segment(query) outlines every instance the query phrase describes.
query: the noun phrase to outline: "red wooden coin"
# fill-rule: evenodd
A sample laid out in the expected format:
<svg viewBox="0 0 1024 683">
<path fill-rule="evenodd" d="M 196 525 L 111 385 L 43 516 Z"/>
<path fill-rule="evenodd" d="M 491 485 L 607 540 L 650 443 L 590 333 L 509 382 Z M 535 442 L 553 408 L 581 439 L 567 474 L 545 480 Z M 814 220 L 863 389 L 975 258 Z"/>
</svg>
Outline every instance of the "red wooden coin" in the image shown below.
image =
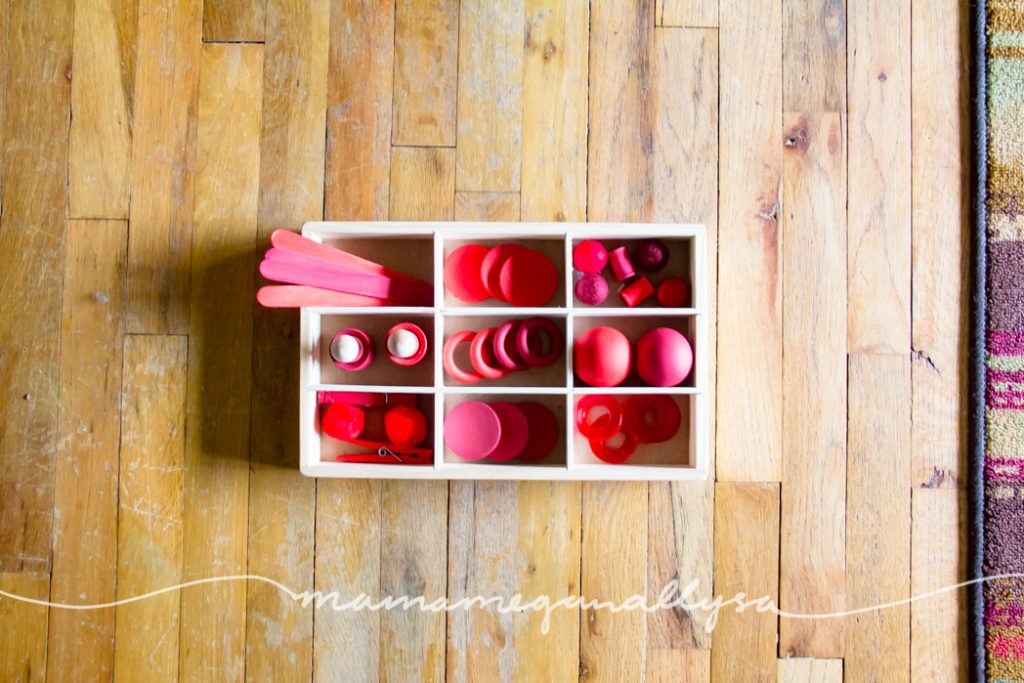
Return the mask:
<svg viewBox="0 0 1024 683">
<path fill-rule="evenodd" d="M 541 460 L 548 456 L 556 446 L 559 436 L 559 423 L 553 412 L 547 406 L 535 401 L 523 401 L 515 405 L 527 419 L 529 426 L 529 436 L 526 445 L 518 456 L 521 461 L 531 462 Z"/>
<path fill-rule="evenodd" d="M 489 251 L 486 247 L 479 245 L 465 245 L 453 251 L 446 260 L 444 266 L 444 284 L 449 293 L 461 301 L 471 303 L 483 301 L 489 297 L 490 293 L 481 278 L 482 264 Z"/>
<path fill-rule="evenodd" d="M 504 243 L 491 248 L 485 256 L 481 265 L 481 279 L 490 296 L 499 301 L 508 302 L 500 287 L 500 274 L 505 263 L 513 254 L 525 250 L 521 245 L 513 243 Z"/>
<path fill-rule="evenodd" d="M 512 459 L 518 456 L 527 445 L 531 426 L 522 411 L 516 406 L 507 402 L 493 402 L 490 406 L 498 416 L 501 423 L 501 438 L 496 448 L 489 454 L 488 459 L 496 461 L 503 461 Z"/>
<path fill-rule="evenodd" d="M 505 261 L 500 273 L 500 288 L 509 303 L 518 307 L 537 307 L 546 305 L 554 295 L 558 285 L 558 271 L 548 256 L 535 251 L 524 249 L 515 253 Z"/>
<path fill-rule="evenodd" d="M 454 407 L 444 420 L 444 439 L 450 450 L 461 458 L 469 460 L 478 460 L 489 456 L 500 443 L 502 432 L 502 425 L 497 412 L 485 403 L 478 401 L 466 401 Z"/>
</svg>

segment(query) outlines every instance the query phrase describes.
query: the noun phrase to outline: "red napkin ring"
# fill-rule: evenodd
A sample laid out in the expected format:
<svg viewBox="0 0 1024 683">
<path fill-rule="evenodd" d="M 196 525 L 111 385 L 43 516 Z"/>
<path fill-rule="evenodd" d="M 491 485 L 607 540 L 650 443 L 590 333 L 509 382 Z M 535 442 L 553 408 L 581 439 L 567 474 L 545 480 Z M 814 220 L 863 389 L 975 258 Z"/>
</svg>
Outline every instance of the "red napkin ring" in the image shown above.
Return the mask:
<svg viewBox="0 0 1024 683">
<path fill-rule="evenodd" d="M 404 322 L 396 325 L 391 328 L 387 335 L 387 341 L 385 345 L 388 357 L 391 361 L 399 365 L 406 366 L 413 366 L 421 362 L 427 353 L 428 345 L 427 338 L 423 330 L 419 326 L 412 323 Z M 406 357 L 395 356 L 392 350 L 391 336 L 401 331 L 406 331 L 410 332 L 415 336 L 419 346 L 413 355 Z"/>
<path fill-rule="evenodd" d="M 621 431 L 617 434 L 605 440 L 601 440 L 593 438 L 589 439 L 589 443 L 592 451 L 600 460 L 610 464 L 621 464 L 628 460 L 636 450 L 637 444 L 637 439 L 630 433 L 625 431 Z M 623 439 L 622 443 L 616 447 L 609 446 L 610 441 L 619 435 L 621 435 Z"/>
<path fill-rule="evenodd" d="M 618 401 L 613 396 L 598 394 L 589 394 L 582 397 L 577 404 L 575 414 L 576 427 L 581 434 L 591 440 L 607 440 L 622 430 L 623 416 L 622 409 Z M 608 413 L 600 416 L 592 422 L 588 420 L 590 410 L 596 407 L 604 407 Z"/>
<path fill-rule="evenodd" d="M 516 337 L 513 333 L 522 322 L 518 320 L 509 320 L 497 328 L 494 336 L 492 345 L 495 357 L 500 365 L 510 371 L 519 371 L 527 369 L 531 366 L 518 356 Z M 511 337 L 512 343 L 510 353 L 508 341 Z"/>
<path fill-rule="evenodd" d="M 560 356 L 562 352 L 563 340 L 561 333 L 550 319 L 541 317 L 535 317 L 525 320 L 519 327 L 516 338 L 519 355 L 532 367 L 545 367 L 554 363 Z M 530 346 L 530 334 L 535 331 L 543 331 L 547 333 L 550 343 L 550 347 L 547 354 L 534 353 Z"/>
<path fill-rule="evenodd" d="M 486 379 L 499 379 L 507 375 L 508 371 L 499 365 L 495 366 L 495 353 L 491 343 L 496 332 L 497 327 L 490 327 L 476 333 L 470 345 L 470 359 L 475 370 Z"/>
<path fill-rule="evenodd" d="M 677 404 L 670 396 L 658 395 L 639 395 L 628 398 L 624 406 L 624 429 L 636 438 L 638 443 L 661 443 L 669 440 L 676 434 L 681 424 L 681 413 Z"/>
<path fill-rule="evenodd" d="M 454 357 L 456 348 L 459 344 L 466 343 L 471 343 L 476 334 L 471 331 L 461 331 L 452 335 L 444 344 L 442 356 L 443 367 L 447 374 L 455 380 L 464 384 L 472 384 L 481 380 L 483 376 L 477 372 L 473 371 L 466 371 L 461 369 L 456 365 Z"/>
</svg>

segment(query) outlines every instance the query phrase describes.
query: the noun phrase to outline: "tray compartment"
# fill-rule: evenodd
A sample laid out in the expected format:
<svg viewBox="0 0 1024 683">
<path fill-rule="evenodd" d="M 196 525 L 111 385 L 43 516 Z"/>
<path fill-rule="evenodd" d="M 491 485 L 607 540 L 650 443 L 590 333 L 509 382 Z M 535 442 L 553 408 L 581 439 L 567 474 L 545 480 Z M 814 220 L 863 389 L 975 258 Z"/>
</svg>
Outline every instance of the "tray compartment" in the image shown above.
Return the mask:
<svg viewBox="0 0 1024 683">
<path fill-rule="evenodd" d="M 554 414 L 560 425 L 559 439 L 554 449 L 545 459 L 532 462 L 526 462 L 516 459 L 500 462 L 488 460 L 466 460 L 453 453 L 444 443 L 441 447 L 442 459 L 442 468 L 451 465 L 457 465 L 461 469 L 471 468 L 479 470 L 485 470 L 516 468 L 547 468 L 566 467 L 567 452 L 566 445 L 566 396 L 562 394 L 507 394 L 495 393 L 463 394 L 445 394 L 443 398 L 443 410 L 445 417 L 457 405 L 466 401 L 481 401 L 488 403 L 503 401 L 515 404 L 526 401 L 535 401 L 548 407 Z M 443 424 L 443 418 L 438 424 Z"/>
<path fill-rule="evenodd" d="M 635 370 L 637 340 L 646 332 L 657 327 L 666 327 L 674 329 L 682 333 L 690 343 L 694 356 L 693 368 L 684 381 L 671 389 L 682 389 L 695 390 L 703 358 L 702 350 L 699 346 L 697 316 L 688 314 L 668 314 L 657 316 L 646 315 L 632 316 L 616 316 L 606 317 L 597 312 L 587 315 L 581 315 L 578 311 L 573 320 L 572 331 L 574 341 L 588 330 L 602 326 L 612 327 L 622 332 L 629 340 L 634 353 L 633 368 L 625 380 L 618 386 L 609 388 L 593 387 L 583 382 L 573 371 L 572 375 L 573 387 L 579 393 L 611 393 L 623 391 L 628 388 L 644 388 L 646 393 L 654 392 L 660 393 L 670 388 L 660 387 L 653 387 L 642 380 Z"/>
<path fill-rule="evenodd" d="M 435 322 L 433 314 L 400 314 L 390 313 L 387 308 L 381 308 L 379 313 L 334 313 L 322 315 L 320 319 L 320 333 L 315 343 L 314 355 L 317 359 L 320 371 L 319 383 L 338 385 L 388 386 L 415 386 L 433 389 L 434 384 Z M 330 355 L 330 344 L 335 334 L 345 328 L 356 328 L 366 333 L 374 342 L 375 356 L 370 365 L 359 371 L 346 371 L 336 366 Z M 426 357 L 415 366 L 401 366 L 391 361 L 387 356 L 386 347 L 387 333 L 395 325 L 403 322 L 410 322 L 420 326 L 426 335 L 428 346 Z"/>
<path fill-rule="evenodd" d="M 567 328 L 565 313 L 546 313 L 541 316 L 550 319 L 559 330 L 562 336 L 562 354 L 553 364 L 542 368 L 534 368 L 513 372 L 499 379 L 491 379 L 485 378 L 474 384 L 464 384 L 452 378 L 442 369 L 444 386 L 455 388 L 494 387 L 564 387 L 567 373 Z M 452 335 L 465 330 L 478 332 L 489 327 L 497 327 L 510 320 L 524 320 L 532 316 L 511 315 L 511 308 L 508 315 L 459 315 L 445 314 L 444 319 L 444 340 L 447 341 Z M 456 366 L 468 371 L 473 368 L 469 358 L 469 344 L 460 344 L 455 353 Z"/>
<path fill-rule="evenodd" d="M 692 426 L 696 423 L 696 401 L 693 396 L 684 394 L 662 394 L 670 397 L 676 402 L 680 409 L 682 420 L 679 429 L 671 439 L 661 443 L 639 443 L 636 450 L 626 463 L 618 464 L 606 463 L 593 454 L 589 441 L 576 429 L 574 415 L 579 402 L 589 392 L 576 392 L 573 397 L 569 426 L 572 432 L 573 448 L 573 465 L 577 467 L 590 467 L 609 468 L 627 472 L 632 468 L 666 467 L 692 469 L 697 465 L 696 441 Z M 627 391 L 610 395 L 624 403 L 632 394 Z"/>
<path fill-rule="evenodd" d="M 543 308 L 565 308 L 567 304 L 564 265 L 566 261 L 564 235 L 535 235 L 512 232 L 502 233 L 500 227 L 477 236 L 463 233 L 442 236 L 440 272 L 442 283 L 441 305 L 445 308 L 497 308 L 517 310 L 517 308 L 508 303 L 489 298 L 477 303 L 467 303 L 451 295 L 443 285 L 443 264 L 452 252 L 462 246 L 469 244 L 477 244 L 490 248 L 503 243 L 516 243 L 543 254 L 550 258 L 558 274 L 558 284 L 554 296 Z"/>
<path fill-rule="evenodd" d="M 321 427 L 321 419 L 325 406 L 317 404 L 314 427 L 319 439 L 319 461 L 341 468 L 356 469 L 363 467 L 363 463 L 352 463 L 336 462 L 335 456 L 346 454 L 366 453 L 371 449 L 335 439 L 323 433 Z M 436 408 L 433 394 L 429 392 L 408 394 L 416 397 L 416 407 L 423 412 L 427 420 L 427 436 L 418 447 L 425 448 L 435 448 L 435 430 L 436 426 L 435 413 Z M 366 425 L 362 438 L 370 440 L 386 441 L 383 424 L 383 416 L 388 406 L 376 406 L 365 409 Z M 414 466 L 386 463 L 373 467 L 396 468 L 408 470 L 428 470 L 434 468 L 427 466 Z"/>
</svg>

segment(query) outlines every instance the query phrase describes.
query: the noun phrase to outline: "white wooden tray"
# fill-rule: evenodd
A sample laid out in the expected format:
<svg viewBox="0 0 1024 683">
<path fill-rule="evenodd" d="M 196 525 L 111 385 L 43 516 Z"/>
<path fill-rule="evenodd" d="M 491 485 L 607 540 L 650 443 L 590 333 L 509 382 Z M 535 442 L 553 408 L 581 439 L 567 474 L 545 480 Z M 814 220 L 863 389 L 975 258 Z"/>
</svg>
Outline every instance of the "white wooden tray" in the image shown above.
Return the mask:
<svg viewBox="0 0 1024 683">
<path fill-rule="evenodd" d="M 560 223 L 540 224 L 504 223 L 427 223 L 315 222 L 303 225 L 304 236 L 337 246 L 435 284 L 435 301 L 433 307 L 308 307 L 301 309 L 300 362 L 300 468 L 305 475 L 319 477 L 439 479 L 642 480 L 690 480 L 706 478 L 708 472 L 707 335 L 705 227 L 700 225 Z M 435 457 L 433 466 L 337 463 L 334 456 L 357 449 L 320 434 L 317 411 L 317 391 L 357 391 L 414 393 L 433 397 L 432 434 Z M 692 285 L 692 308 L 662 308 L 652 299 L 636 309 L 624 307 L 607 272 L 612 291 L 604 305 L 597 307 L 577 305 L 572 294 L 573 272 L 571 257 L 574 244 L 589 237 L 602 240 L 609 248 L 647 237 L 659 237 L 668 243 L 672 258 L 663 273 L 685 275 Z M 634 342 L 637 334 L 656 326 L 674 327 L 684 333 L 694 347 L 694 368 L 683 385 L 669 388 L 634 385 L 599 389 L 581 384 L 572 373 L 572 340 L 590 327 L 605 324 L 620 328 Z M 555 410 L 563 430 L 555 452 L 541 463 L 463 461 L 444 446 L 442 426 L 446 412 L 460 401 L 475 399 L 496 400 L 538 400 Z M 443 287 L 443 262 L 449 252 L 464 243 L 494 244 L 517 240 L 547 254 L 565 270 L 556 296 L 547 307 L 526 309 L 490 300 L 482 305 L 467 305 L 447 295 Z M 544 315 L 565 326 L 566 352 L 556 365 L 466 386 L 454 382 L 443 374 L 440 351 L 447 336 L 460 329 L 480 329 L 507 319 Z M 670 394 L 682 408 L 683 424 L 676 436 L 664 444 L 642 444 L 626 464 L 617 465 L 600 462 L 576 431 L 571 418 L 576 401 L 585 394 L 610 394 L 622 397 L 640 394 Z M 335 367 L 326 352 L 332 337 L 342 326 L 362 328 L 377 339 L 378 355 L 370 369 L 348 374 Z M 432 343 L 426 360 L 410 369 L 389 362 L 380 352 L 384 331 L 404 319 L 422 325 Z"/>
</svg>

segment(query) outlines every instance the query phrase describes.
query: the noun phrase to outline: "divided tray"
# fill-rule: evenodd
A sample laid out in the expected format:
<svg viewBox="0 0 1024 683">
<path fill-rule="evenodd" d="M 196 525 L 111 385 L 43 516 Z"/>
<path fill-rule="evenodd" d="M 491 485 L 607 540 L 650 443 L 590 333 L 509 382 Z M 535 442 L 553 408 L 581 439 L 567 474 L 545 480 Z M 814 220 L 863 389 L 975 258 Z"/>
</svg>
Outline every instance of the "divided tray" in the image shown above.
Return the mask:
<svg viewBox="0 0 1024 683">
<path fill-rule="evenodd" d="M 307 476 L 360 478 L 562 480 L 693 480 L 706 478 L 708 471 L 707 297 L 705 227 L 700 225 L 561 223 L 542 224 L 492 223 L 311 222 L 303 225 L 303 236 L 335 246 L 434 284 L 434 305 L 430 307 L 307 307 L 301 308 L 300 361 L 300 469 Z M 336 462 L 335 457 L 354 448 L 320 433 L 317 391 L 359 391 L 420 394 L 430 423 L 427 443 L 434 447 L 433 466 Z M 537 463 L 464 461 L 446 448 L 443 438 L 444 417 L 453 406 L 465 400 L 534 400 L 549 406 L 560 421 L 559 443 L 549 457 Z M 669 244 L 671 258 L 663 274 L 683 275 L 691 284 L 691 308 L 663 308 L 652 298 L 635 308 L 627 308 L 618 296 L 614 279 L 606 268 L 605 275 L 612 291 L 602 306 L 587 306 L 573 300 L 573 245 L 585 239 L 599 239 L 610 248 L 653 236 Z M 666 325 L 682 331 L 694 349 L 693 371 L 681 385 L 667 388 L 643 385 L 633 374 L 619 387 L 600 388 L 584 385 L 572 372 L 572 340 L 597 324 L 617 327 L 633 341 L 647 329 Z M 551 257 L 559 271 L 559 287 L 549 304 L 540 308 L 517 308 L 493 299 L 470 305 L 455 299 L 443 289 L 443 260 L 454 248 L 471 242 L 491 246 L 502 242 L 520 242 Z M 477 330 L 511 319 L 539 315 L 551 318 L 565 333 L 566 352 L 554 365 L 465 386 L 444 375 L 440 351 L 447 336 L 461 329 Z M 658 444 L 641 444 L 626 464 L 606 464 L 593 455 L 586 440 L 576 432 L 572 417 L 577 400 L 588 394 L 609 394 L 621 398 L 641 394 L 669 395 L 681 406 L 682 426 L 671 440 Z M 373 365 L 359 372 L 343 372 L 332 363 L 328 349 L 332 336 L 343 327 L 359 327 L 381 343 L 389 327 L 404 320 L 420 324 L 431 343 L 425 360 L 412 368 L 398 366 L 379 353 Z"/>
</svg>

